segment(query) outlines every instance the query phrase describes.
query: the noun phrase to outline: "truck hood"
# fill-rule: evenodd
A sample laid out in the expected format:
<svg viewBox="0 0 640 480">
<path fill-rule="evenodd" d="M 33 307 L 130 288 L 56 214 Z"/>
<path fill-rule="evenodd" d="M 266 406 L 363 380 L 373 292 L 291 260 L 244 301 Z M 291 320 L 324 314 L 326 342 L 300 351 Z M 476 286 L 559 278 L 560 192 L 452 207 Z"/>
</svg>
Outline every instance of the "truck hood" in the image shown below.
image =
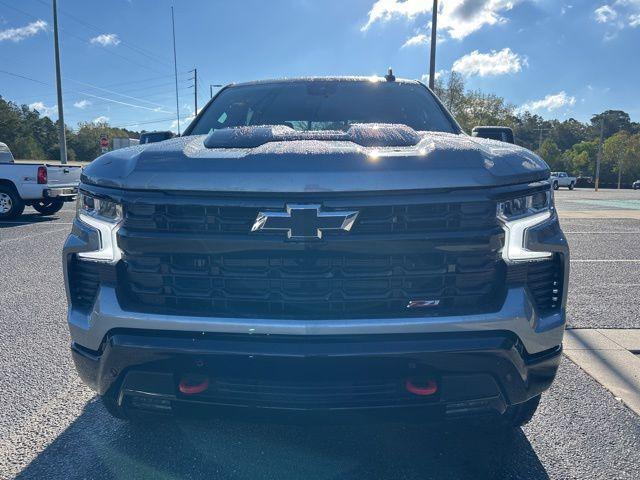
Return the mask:
<svg viewBox="0 0 640 480">
<path fill-rule="evenodd" d="M 413 190 L 447 188 L 480 188 L 531 182 L 548 179 L 550 169 L 541 158 L 528 150 L 511 144 L 457 134 L 433 132 L 416 132 L 405 126 L 373 126 L 369 131 L 361 127 L 351 132 L 299 134 L 286 127 L 245 127 L 211 135 L 190 136 L 113 151 L 98 158 L 83 170 L 82 181 L 87 184 L 129 190 L 232 192 L 336 192 Z"/>
</svg>

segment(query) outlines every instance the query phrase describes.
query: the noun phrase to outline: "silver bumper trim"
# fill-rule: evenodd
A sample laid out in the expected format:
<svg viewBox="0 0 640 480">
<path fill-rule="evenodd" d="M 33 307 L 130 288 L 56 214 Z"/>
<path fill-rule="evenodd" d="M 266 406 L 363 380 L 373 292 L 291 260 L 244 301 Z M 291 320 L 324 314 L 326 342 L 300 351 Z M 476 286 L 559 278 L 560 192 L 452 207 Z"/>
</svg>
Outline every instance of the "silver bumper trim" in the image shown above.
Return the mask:
<svg viewBox="0 0 640 480">
<path fill-rule="evenodd" d="M 515 333 L 521 340 L 529 353 L 533 354 L 561 345 L 565 322 L 564 311 L 545 317 L 538 316 L 524 288 L 520 287 L 510 289 L 502 309 L 495 313 L 459 316 L 411 318 L 330 320 L 293 320 L 199 317 L 152 314 L 124 311 L 119 305 L 114 288 L 102 285 L 92 311 L 88 314 L 74 309 L 69 309 L 68 320 L 73 341 L 89 349 L 98 350 L 106 334 L 112 329 L 121 328 L 173 331 L 286 335 L 340 335 L 438 333 L 445 332 L 509 331 Z"/>
<path fill-rule="evenodd" d="M 77 195 L 78 189 L 77 187 L 61 187 L 57 188 L 48 188 L 43 191 L 43 196 L 47 198 L 68 197 L 72 197 Z"/>
</svg>

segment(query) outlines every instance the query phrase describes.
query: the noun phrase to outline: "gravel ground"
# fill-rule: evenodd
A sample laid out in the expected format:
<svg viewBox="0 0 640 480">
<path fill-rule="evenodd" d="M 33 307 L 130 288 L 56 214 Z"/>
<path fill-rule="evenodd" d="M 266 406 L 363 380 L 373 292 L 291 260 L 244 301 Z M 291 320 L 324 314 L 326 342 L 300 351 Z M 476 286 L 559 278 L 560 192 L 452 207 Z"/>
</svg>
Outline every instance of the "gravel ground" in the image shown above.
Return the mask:
<svg viewBox="0 0 640 480">
<path fill-rule="evenodd" d="M 128 479 L 133 478 L 320 478 L 519 478 L 634 479 L 640 477 L 640 419 L 574 364 L 564 358 L 557 381 L 547 393 L 533 422 L 507 437 L 449 427 L 394 425 L 300 426 L 241 423 L 229 420 L 168 420 L 155 426 L 135 427 L 111 418 L 76 376 L 68 352 L 69 339 L 65 323 L 65 302 L 61 277 L 60 251 L 73 214 L 70 206 L 46 222 L 34 214 L 22 218 L 26 223 L 0 223 L 0 410 L 0 478 Z M 639 263 L 573 262 L 569 310 L 570 324 L 575 327 L 640 327 L 634 289 L 640 285 Z M 574 260 L 604 259 L 640 259 L 633 232 L 640 232 L 640 220 L 566 220 L 562 224 L 567 232 L 626 232 L 619 235 L 568 233 Z M 559 192 L 559 205 L 569 196 L 580 192 Z"/>
</svg>

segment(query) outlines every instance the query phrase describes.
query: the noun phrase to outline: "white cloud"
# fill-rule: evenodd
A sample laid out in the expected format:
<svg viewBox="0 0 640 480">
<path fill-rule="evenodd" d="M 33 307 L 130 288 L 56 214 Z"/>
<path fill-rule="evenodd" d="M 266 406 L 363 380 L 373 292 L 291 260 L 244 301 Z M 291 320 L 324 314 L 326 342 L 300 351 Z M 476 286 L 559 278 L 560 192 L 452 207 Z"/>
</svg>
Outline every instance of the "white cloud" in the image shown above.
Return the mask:
<svg viewBox="0 0 640 480">
<path fill-rule="evenodd" d="M 609 29 L 604 36 L 604 40 L 611 40 L 617 37 L 618 33 L 627 27 L 635 28 L 640 26 L 640 0 L 614 0 L 609 4 L 605 4 L 595 9 L 593 15 L 595 21 L 604 25 Z"/>
<path fill-rule="evenodd" d="M 110 118 L 107 116 L 102 115 L 97 117 L 92 120 L 92 123 L 100 124 L 107 123 L 109 122 Z"/>
<path fill-rule="evenodd" d="M 423 0 L 377 0 L 373 5 L 368 13 L 368 22 L 360 29 L 365 32 L 375 23 L 379 21 L 384 22 L 388 21 L 396 17 L 403 17 L 411 19 L 420 14 L 430 12 L 432 7 L 431 2 Z"/>
<path fill-rule="evenodd" d="M 401 48 L 405 48 L 414 46 L 425 45 L 429 43 L 430 41 L 429 37 L 425 34 L 421 33 L 422 34 L 417 34 L 407 39 Z"/>
<path fill-rule="evenodd" d="M 615 9 L 608 5 L 604 5 L 597 8 L 594 12 L 594 16 L 595 20 L 599 23 L 609 23 L 616 20 L 618 18 L 618 14 Z"/>
<path fill-rule="evenodd" d="M 180 116 L 180 123 L 181 131 L 185 129 L 195 117 L 195 113 L 192 109 L 192 107 L 189 107 L 189 113 L 186 117 Z M 177 132 L 178 124 L 178 120 L 173 120 L 169 128 L 172 131 Z M 183 107 L 187 107 L 188 105 L 184 103 Z"/>
<path fill-rule="evenodd" d="M 49 116 L 49 117 L 57 111 L 57 105 L 53 105 L 49 107 L 45 105 L 42 101 L 38 101 L 30 104 L 27 106 L 32 110 L 37 110 L 40 114 L 45 116 Z"/>
<path fill-rule="evenodd" d="M 435 72 L 435 80 L 439 80 L 441 78 L 447 73 L 446 70 L 440 70 Z M 424 74 L 422 75 L 421 76 L 421 81 L 426 84 L 428 84 L 429 80 L 429 74 Z"/>
<path fill-rule="evenodd" d="M 416 34 L 411 37 L 409 37 L 401 47 L 402 48 L 414 47 L 418 46 L 429 45 L 430 43 L 430 33 L 421 33 L 417 32 Z M 438 34 L 436 40 L 438 45 L 442 43 L 446 40 L 442 35 Z"/>
<path fill-rule="evenodd" d="M 516 73 L 520 72 L 524 66 L 528 65 L 527 58 L 513 52 L 510 48 L 505 48 L 499 51 L 494 50 L 489 53 L 481 53 L 476 50 L 458 59 L 453 63 L 452 70 L 466 76 L 478 75 L 482 77 L 489 76 Z"/>
<path fill-rule="evenodd" d="M 122 42 L 121 41 L 116 33 L 111 33 L 107 34 L 102 34 L 90 39 L 91 44 L 98 44 L 102 46 L 111 46 L 111 45 L 115 46 Z"/>
<path fill-rule="evenodd" d="M 573 96 L 569 96 L 565 91 L 558 92 L 560 93 L 547 95 L 542 99 L 528 102 L 522 105 L 518 110 L 521 111 L 531 111 L 533 112 L 543 110 L 550 112 L 561 108 L 575 105 L 577 99 Z"/>
<path fill-rule="evenodd" d="M 485 26 L 504 23 L 508 20 L 502 15 L 523 0 L 441 0 L 438 19 L 438 29 L 448 34 L 451 38 L 462 39 Z M 432 12 L 432 2 L 428 0 L 377 0 L 373 5 L 368 13 L 368 21 L 360 30 L 365 31 L 376 23 L 384 23 L 397 18 L 413 19 L 419 15 L 423 15 Z"/>
<path fill-rule="evenodd" d="M 41 31 L 46 30 L 48 23 L 42 20 L 38 20 L 25 26 L 17 28 L 13 28 L 0 31 L 0 41 L 10 40 L 8 41 L 18 42 L 35 35 Z"/>
<path fill-rule="evenodd" d="M 84 109 L 89 106 L 92 105 L 92 102 L 88 100 L 84 99 L 79 101 L 78 101 L 73 104 L 75 108 Z"/>
</svg>

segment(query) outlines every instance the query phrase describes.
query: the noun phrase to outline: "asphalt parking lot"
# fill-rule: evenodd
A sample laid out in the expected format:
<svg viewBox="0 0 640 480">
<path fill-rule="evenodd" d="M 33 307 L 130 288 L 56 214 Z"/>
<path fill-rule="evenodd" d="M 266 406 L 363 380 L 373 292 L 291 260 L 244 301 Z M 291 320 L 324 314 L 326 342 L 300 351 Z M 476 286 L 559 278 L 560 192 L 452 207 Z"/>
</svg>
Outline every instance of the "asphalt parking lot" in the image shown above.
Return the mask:
<svg viewBox="0 0 640 480">
<path fill-rule="evenodd" d="M 565 356 L 557 380 L 542 401 L 540 409 L 530 424 L 507 437 L 449 427 L 398 425 L 301 426 L 245 423 L 235 420 L 172 420 L 142 429 L 111 418 L 91 392 L 79 382 L 69 356 L 60 252 L 74 213 L 69 204 L 56 217 L 41 217 L 29 208 L 20 221 L 0 223 L 0 478 L 61 478 L 70 479 L 189 478 L 254 479 L 265 478 L 346 479 L 359 478 L 413 478 L 640 479 L 640 417 Z M 638 293 L 640 283 L 640 191 L 559 191 L 555 198 L 572 251 L 571 280 L 569 299 L 569 328 L 640 328 Z"/>
</svg>

